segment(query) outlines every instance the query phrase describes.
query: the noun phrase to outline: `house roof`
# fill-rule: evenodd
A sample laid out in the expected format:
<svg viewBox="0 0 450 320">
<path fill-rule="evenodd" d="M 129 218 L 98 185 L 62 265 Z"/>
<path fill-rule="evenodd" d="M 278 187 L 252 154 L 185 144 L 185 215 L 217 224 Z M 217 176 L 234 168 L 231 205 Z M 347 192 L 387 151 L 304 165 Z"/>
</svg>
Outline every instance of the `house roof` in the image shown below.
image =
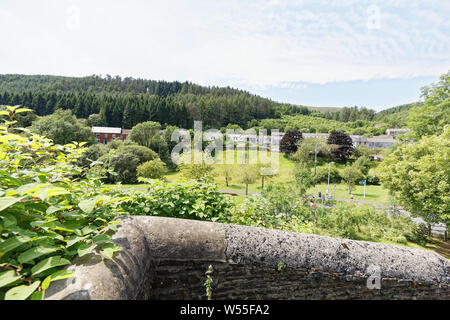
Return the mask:
<svg viewBox="0 0 450 320">
<path fill-rule="evenodd" d="M 395 139 L 391 136 L 386 135 L 382 135 L 380 136 L 375 136 L 371 138 L 367 138 L 367 141 L 370 142 L 390 142 L 395 143 Z"/>
<path fill-rule="evenodd" d="M 107 127 L 92 127 L 92 132 L 95 133 L 108 133 L 117 134 L 121 134 L 122 130 L 121 128 Z"/>
</svg>

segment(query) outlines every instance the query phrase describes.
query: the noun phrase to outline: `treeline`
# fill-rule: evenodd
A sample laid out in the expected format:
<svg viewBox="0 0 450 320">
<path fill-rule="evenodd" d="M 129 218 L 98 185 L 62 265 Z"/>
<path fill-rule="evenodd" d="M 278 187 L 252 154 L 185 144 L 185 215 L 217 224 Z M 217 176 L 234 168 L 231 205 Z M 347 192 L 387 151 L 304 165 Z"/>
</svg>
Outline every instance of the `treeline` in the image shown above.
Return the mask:
<svg viewBox="0 0 450 320">
<path fill-rule="evenodd" d="M 384 110 L 377 113 L 374 119 L 374 121 L 386 123 L 390 127 L 403 127 L 407 126 L 408 118 L 410 111 L 416 106 L 420 107 L 424 104 L 421 102 L 414 103 L 406 104 Z"/>
<path fill-rule="evenodd" d="M 320 117 L 297 115 L 285 115 L 278 119 L 265 119 L 258 121 L 258 126 L 256 127 L 267 129 L 277 129 L 283 132 L 294 129 L 296 129 L 303 133 L 329 133 L 333 131 L 341 131 L 347 134 L 368 136 L 383 135 L 388 126 L 384 124 L 377 126 L 375 122 L 359 120 L 344 123 L 339 121 L 327 119 Z"/>
<path fill-rule="evenodd" d="M 48 115 L 59 109 L 65 110 L 70 109 L 79 118 L 87 118 L 93 114 L 99 114 L 104 125 L 125 128 L 130 128 L 139 123 L 147 121 L 155 121 L 164 124 L 187 128 L 192 128 L 194 120 L 202 120 L 205 127 L 223 127 L 231 123 L 246 128 L 250 126 L 250 122 L 255 119 L 278 118 L 286 114 L 300 114 L 307 115 L 311 113 L 306 107 L 280 103 L 232 88 L 204 87 L 187 82 L 170 82 L 105 76 L 107 77 L 93 76 L 81 78 L 49 76 L 0 75 L 0 105 L 22 105 L 33 109 L 38 116 Z"/>
<path fill-rule="evenodd" d="M 352 122 L 360 120 L 365 121 L 374 121 L 376 113 L 374 110 L 368 109 L 365 107 L 360 107 L 355 106 L 353 107 L 345 107 L 336 112 L 318 112 L 314 113 L 314 116 L 321 117 L 326 119 L 338 121 L 343 122 Z"/>
</svg>

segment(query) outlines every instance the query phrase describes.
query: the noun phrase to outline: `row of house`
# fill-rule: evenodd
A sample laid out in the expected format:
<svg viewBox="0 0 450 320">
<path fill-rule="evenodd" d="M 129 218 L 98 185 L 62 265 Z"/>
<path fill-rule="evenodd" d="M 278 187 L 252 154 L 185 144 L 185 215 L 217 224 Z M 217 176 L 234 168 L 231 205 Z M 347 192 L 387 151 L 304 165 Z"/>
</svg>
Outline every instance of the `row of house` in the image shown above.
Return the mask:
<svg viewBox="0 0 450 320">
<path fill-rule="evenodd" d="M 371 138 L 367 138 L 357 135 L 350 135 L 354 147 L 362 146 L 366 146 L 370 149 L 381 148 L 387 148 L 394 145 L 396 142 L 396 137 L 407 132 L 407 129 L 387 129 L 386 134 L 387 135 L 375 136 Z M 247 142 L 262 145 L 260 146 L 268 147 L 271 145 L 278 145 L 283 137 L 285 133 L 279 132 L 271 135 L 238 134 L 238 133 L 228 135 L 235 143 Z M 93 127 L 92 131 L 97 142 L 102 144 L 106 144 L 111 141 L 116 140 L 120 140 L 124 141 L 129 135 L 131 130 L 111 127 Z M 312 138 L 327 139 L 329 135 L 325 133 L 302 133 L 304 139 Z M 205 140 L 213 141 L 222 137 L 223 135 L 219 132 L 205 132 Z"/>
<path fill-rule="evenodd" d="M 408 129 L 389 129 L 395 131 L 387 131 L 388 134 L 384 135 L 376 136 L 369 138 L 357 135 L 350 135 L 354 147 L 365 146 L 370 149 L 381 148 L 387 148 L 396 144 L 396 136 L 406 133 Z M 229 137 L 235 142 L 248 142 L 257 144 L 267 147 L 274 144 L 279 144 L 285 133 L 281 133 L 272 134 L 271 136 L 263 135 L 239 134 L 229 134 Z M 329 134 L 325 133 L 303 133 L 302 135 L 304 139 L 312 138 L 323 139 L 328 139 Z M 219 138 L 222 135 L 219 133 L 206 133 L 205 135 L 207 140 L 213 141 Z"/>
</svg>

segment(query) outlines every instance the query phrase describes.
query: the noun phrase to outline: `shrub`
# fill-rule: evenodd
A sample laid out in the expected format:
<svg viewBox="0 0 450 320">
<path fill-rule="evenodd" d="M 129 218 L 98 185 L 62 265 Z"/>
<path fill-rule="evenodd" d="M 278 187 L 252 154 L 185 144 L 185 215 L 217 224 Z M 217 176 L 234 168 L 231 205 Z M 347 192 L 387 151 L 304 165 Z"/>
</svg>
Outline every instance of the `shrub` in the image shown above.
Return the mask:
<svg viewBox="0 0 450 320">
<path fill-rule="evenodd" d="M 203 180 L 212 181 L 215 168 L 214 165 L 210 164 L 205 161 L 204 154 L 200 152 L 191 152 L 191 158 L 189 158 L 189 154 L 180 154 L 180 162 L 178 163 L 177 170 L 179 170 L 184 178 L 198 181 Z M 196 163 L 195 159 L 202 159 L 200 163 Z"/>
<path fill-rule="evenodd" d="M 93 144 L 93 145 L 86 149 L 86 150 L 83 154 L 78 160 L 78 165 L 85 168 L 89 168 L 93 163 L 99 159 L 99 158 L 108 153 L 108 150 L 106 146 L 101 144 Z"/>
<path fill-rule="evenodd" d="M 75 164 L 85 149 L 81 145 L 54 145 L 50 140 L 35 134 L 30 134 L 26 137 L 17 134 L 3 126 L 0 130 L 0 300 L 7 299 L 22 300 L 26 299 L 39 300 L 44 298 L 46 290 L 52 281 L 72 277 L 72 273 L 64 269 L 76 256 L 81 257 L 97 249 L 105 258 L 111 258 L 114 252 L 120 249 L 111 241 L 110 232 L 116 231 L 117 225 L 113 217 L 123 213 L 117 205 L 126 198 L 119 198 L 115 192 L 101 187 L 100 176 L 89 173 L 83 178 L 83 171 Z M 23 110 L 9 107 L 10 115 Z"/>
<path fill-rule="evenodd" d="M 305 231 L 306 223 L 309 219 L 310 211 L 299 203 L 296 205 L 295 209 L 289 209 L 291 213 L 287 214 L 284 210 L 279 211 L 281 203 L 276 204 L 261 195 L 253 195 L 253 196 L 246 198 L 244 202 L 235 207 L 230 210 L 230 214 L 223 219 L 227 223 L 251 226 L 284 230 L 291 231 Z M 286 200 L 281 198 L 282 202 Z M 294 197 L 297 201 L 298 197 Z"/>
<path fill-rule="evenodd" d="M 166 172 L 167 174 L 167 168 L 165 163 L 159 159 L 155 159 L 144 163 L 137 167 L 137 173 L 138 177 L 156 179 L 160 179 Z"/>
<path fill-rule="evenodd" d="M 328 178 L 329 168 L 327 167 L 319 167 L 317 168 L 317 172 L 316 179 L 317 183 L 326 183 L 328 182 Z M 330 172 L 330 183 L 340 183 L 342 178 L 341 177 L 339 171 L 336 167 L 331 167 Z"/>
<path fill-rule="evenodd" d="M 366 183 L 369 185 L 380 185 L 380 180 L 378 176 L 368 174 L 366 179 L 367 181 Z"/>
<path fill-rule="evenodd" d="M 131 200 L 122 204 L 122 209 L 132 215 L 140 215 L 161 216 L 187 219 L 217 221 L 222 220 L 228 215 L 228 210 L 233 207 L 233 203 L 224 195 L 218 191 L 217 187 L 214 183 L 210 183 L 194 181 L 174 183 L 166 183 L 159 180 L 141 179 L 139 180 L 147 183 L 151 186 L 146 191 L 136 190 L 126 191 Z"/>
<path fill-rule="evenodd" d="M 101 157 L 99 161 L 103 162 L 106 167 L 114 169 L 115 175 L 108 175 L 106 181 L 110 183 L 116 183 L 120 182 L 124 184 L 135 184 L 138 182 L 137 177 L 137 167 L 144 163 L 158 158 L 157 154 L 152 150 L 143 146 L 131 145 L 123 145 L 118 148 Z"/>
</svg>

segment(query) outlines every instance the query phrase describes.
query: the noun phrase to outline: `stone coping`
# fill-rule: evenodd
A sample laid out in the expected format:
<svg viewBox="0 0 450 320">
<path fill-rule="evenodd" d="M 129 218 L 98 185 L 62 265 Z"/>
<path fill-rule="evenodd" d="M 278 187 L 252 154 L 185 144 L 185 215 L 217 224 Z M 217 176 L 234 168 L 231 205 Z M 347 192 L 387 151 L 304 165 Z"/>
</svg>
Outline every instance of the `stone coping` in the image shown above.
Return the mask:
<svg viewBox="0 0 450 320">
<path fill-rule="evenodd" d="M 75 276 L 71 278 L 53 282 L 46 292 L 46 299 L 51 300 L 69 299 L 74 300 L 131 300 L 140 298 L 143 284 L 152 268 L 155 261 L 200 261 L 245 265 L 262 265 L 276 269 L 280 261 L 289 269 L 303 269 L 321 272 L 355 275 L 369 277 L 374 267 L 381 271 L 381 277 L 408 281 L 441 284 L 448 288 L 450 264 L 448 260 L 431 251 L 372 242 L 348 240 L 308 234 L 243 226 L 231 225 L 199 221 L 147 216 L 123 216 L 118 219 L 122 223 L 113 237 L 115 243 L 123 248 L 112 260 L 107 260 L 95 253 L 76 259 L 70 269 L 74 270 Z M 443 291 L 446 296 L 449 291 Z"/>
</svg>

